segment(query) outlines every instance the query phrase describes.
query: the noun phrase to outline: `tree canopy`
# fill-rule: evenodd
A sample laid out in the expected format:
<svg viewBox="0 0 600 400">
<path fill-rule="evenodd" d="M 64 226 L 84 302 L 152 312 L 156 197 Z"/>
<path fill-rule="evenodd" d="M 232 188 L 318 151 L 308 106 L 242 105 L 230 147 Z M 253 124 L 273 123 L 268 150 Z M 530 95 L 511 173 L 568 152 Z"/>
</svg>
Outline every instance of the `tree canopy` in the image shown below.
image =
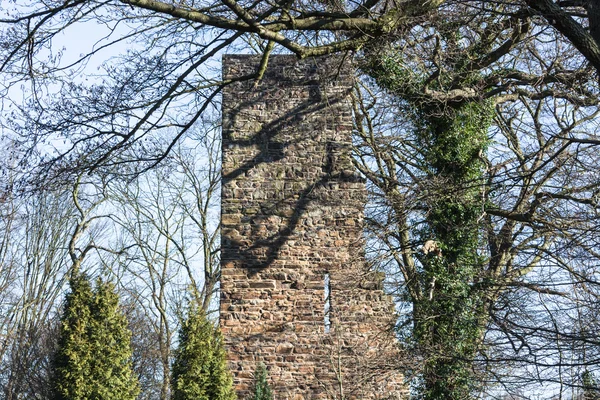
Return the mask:
<svg viewBox="0 0 600 400">
<path fill-rule="evenodd" d="M 587 3 L 542 1 L 514 2 L 461 1 L 399 2 L 390 0 L 302 2 L 199 1 L 163 2 L 155 0 L 99 1 L 60 1 L 40 2 L 32 0 L 13 5 L 8 1 L 1 22 L 4 28 L 0 39 L 2 52 L 4 140 L 14 157 L 3 168 L 26 168 L 35 172 L 35 177 L 56 178 L 82 169 L 103 171 L 107 168 L 134 163 L 127 173 L 134 174 L 160 162 L 176 141 L 206 116 L 224 83 L 212 69 L 222 51 L 256 51 L 265 54 L 265 64 L 270 52 L 289 51 L 302 58 L 339 52 L 352 52 L 360 56 L 372 54 L 382 45 L 397 47 L 403 63 L 412 68 L 416 56 L 424 60 L 419 69 L 426 68 L 423 89 L 445 101 L 467 97 L 564 97 L 577 104 L 594 103 L 595 85 L 590 81 L 600 63 L 598 46 L 587 29 Z M 85 26 L 96 26 L 102 33 L 96 44 L 71 52 L 61 45 Z M 457 57 L 466 63 L 460 70 L 451 68 L 452 74 L 483 73 L 472 81 L 446 76 L 446 64 Z M 161 131 L 173 141 L 159 144 L 152 140 L 154 134 Z M 98 72 L 83 72 L 89 63 L 98 63 Z M 439 75 L 448 82 L 436 88 L 431 86 Z M 258 79 L 260 67 L 256 74 L 238 79 Z M 454 32 L 454 40 L 443 32 Z"/>
</svg>

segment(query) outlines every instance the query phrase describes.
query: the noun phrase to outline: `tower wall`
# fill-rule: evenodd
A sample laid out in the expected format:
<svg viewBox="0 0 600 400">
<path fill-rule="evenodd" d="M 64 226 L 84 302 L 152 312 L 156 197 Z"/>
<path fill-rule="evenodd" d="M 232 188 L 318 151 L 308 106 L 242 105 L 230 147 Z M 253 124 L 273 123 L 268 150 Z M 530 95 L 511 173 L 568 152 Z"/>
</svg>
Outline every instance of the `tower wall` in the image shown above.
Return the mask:
<svg viewBox="0 0 600 400">
<path fill-rule="evenodd" d="M 397 354 L 393 333 L 393 303 L 382 293 L 381 276 L 370 271 L 364 260 L 363 215 L 366 198 L 365 183 L 353 167 L 350 156 L 352 121 L 350 94 L 354 80 L 350 68 L 338 58 L 323 58 L 299 62 L 294 56 L 277 55 L 270 58 L 268 69 L 258 85 L 252 80 L 238 80 L 223 90 L 223 121 L 221 289 L 220 321 L 236 386 L 241 399 L 251 390 L 254 371 L 259 363 L 266 364 L 276 399 L 370 399 L 401 398 L 405 390 L 396 366 Z M 255 73 L 261 57 L 230 55 L 223 58 L 223 80 L 233 80 Z"/>
</svg>

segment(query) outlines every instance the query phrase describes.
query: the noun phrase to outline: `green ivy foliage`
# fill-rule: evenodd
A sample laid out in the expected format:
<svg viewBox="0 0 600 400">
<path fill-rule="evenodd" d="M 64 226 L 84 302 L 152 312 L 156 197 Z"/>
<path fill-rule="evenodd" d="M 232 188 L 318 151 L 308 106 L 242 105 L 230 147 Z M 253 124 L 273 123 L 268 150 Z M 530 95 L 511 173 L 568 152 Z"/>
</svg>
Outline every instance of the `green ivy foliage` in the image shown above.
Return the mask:
<svg viewBox="0 0 600 400">
<path fill-rule="evenodd" d="M 172 369 L 172 400 L 232 400 L 236 399 L 231 375 L 227 367 L 225 350 L 223 346 L 223 340 L 219 329 L 212 324 L 207 318 L 204 310 L 192 301 L 187 317 L 182 323 L 179 333 L 179 346 L 175 353 L 175 357 Z"/>
<path fill-rule="evenodd" d="M 273 400 L 273 395 L 270 387 L 268 383 L 268 375 L 266 367 L 262 362 L 257 368 L 255 374 L 254 393 L 250 400 Z"/>
<path fill-rule="evenodd" d="M 71 291 L 67 295 L 61 319 L 60 335 L 57 353 L 53 362 L 53 400 L 134 400 L 139 392 L 138 380 L 132 371 L 130 339 L 131 335 L 127 327 L 127 322 L 119 307 L 119 299 L 112 284 L 98 280 L 94 289 L 88 278 L 80 274 L 70 280 Z"/>
<path fill-rule="evenodd" d="M 427 211 L 420 233 L 423 240 L 435 240 L 441 251 L 422 256 L 419 283 L 423 292 L 421 298 L 413 298 L 413 340 L 425 357 L 422 387 L 418 388 L 419 397 L 428 400 L 449 399 L 464 400 L 470 398 L 477 383 L 471 363 L 476 353 L 482 334 L 481 319 L 483 298 L 475 283 L 484 267 L 485 259 L 477 252 L 481 242 L 479 221 L 483 212 L 482 190 L 485 166 L 482 160 L 489 142 L 488 131 L 493 121 L 494 107 L 488 100 L 471 99 L 452 102 L 440 101 L 430 91 L 443 92 L 462 83 L 466 86 L 474 79 L 471 73 L 460 72 L 460 63 L 456 63 L 452 72 L 429 81 L 401 63 L 400 56 L 392 52 L 372 55 L 364 69 L 383 88 L 396 97 L 403 106 L 413 128 L 411 134 L 420 151 L 417 161 L 428 177 L 424 207 Z"/>
</svg>

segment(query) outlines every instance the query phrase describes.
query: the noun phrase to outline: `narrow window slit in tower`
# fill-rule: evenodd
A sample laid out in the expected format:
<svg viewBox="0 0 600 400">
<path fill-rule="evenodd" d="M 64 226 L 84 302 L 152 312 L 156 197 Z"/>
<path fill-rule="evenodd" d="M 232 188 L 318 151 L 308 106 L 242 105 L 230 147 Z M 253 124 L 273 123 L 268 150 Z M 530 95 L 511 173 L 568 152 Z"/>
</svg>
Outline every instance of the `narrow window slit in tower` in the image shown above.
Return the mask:
<svg viewBox="0 0 600 400">
<path fill-rule="evenodd" d="M 324 278 L 324 332 L 329 334 L 331 326 L 330 316 L 331 306 L 331 286 L 330 277 L 329 273 L 325 273 Z"/>
</svg>

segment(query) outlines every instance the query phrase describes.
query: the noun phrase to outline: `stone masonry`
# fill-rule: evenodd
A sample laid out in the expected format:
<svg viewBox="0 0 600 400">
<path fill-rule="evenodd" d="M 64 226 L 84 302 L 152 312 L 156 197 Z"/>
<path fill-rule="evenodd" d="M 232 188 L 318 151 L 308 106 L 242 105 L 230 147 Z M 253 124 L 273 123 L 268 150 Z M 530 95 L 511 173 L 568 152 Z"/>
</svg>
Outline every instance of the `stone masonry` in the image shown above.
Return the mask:
<svg viewBox="0 0 600 400">
<path fill-rule="evenodd" d="M 236 81 L 223 90 L 222 237 L 222 261 L 220 322 L 239 399 L 244 399 L 252 388 L 254 371 L 260 363 L 266 364 L 276 400 L 341 399 L 401 399 L 407 392 L 397 365 L 400 359 L 393 333 L 393 303 L 382 291 L 382 275 L 371 272 L 364 259 L 363 215 L 366 198 L 365 183 L 352 166 L 350 155 L 352 120 L 352 109 L 349 97 L 353 81 L 350 68 L 337 57 L 298 61 L 294 56 L 272 55 L 265 75 L 259 83 L 238 78 L 255 73 L 261 57 L 237 55 L 223 57 L 223 79 Z"/>
</svg>

